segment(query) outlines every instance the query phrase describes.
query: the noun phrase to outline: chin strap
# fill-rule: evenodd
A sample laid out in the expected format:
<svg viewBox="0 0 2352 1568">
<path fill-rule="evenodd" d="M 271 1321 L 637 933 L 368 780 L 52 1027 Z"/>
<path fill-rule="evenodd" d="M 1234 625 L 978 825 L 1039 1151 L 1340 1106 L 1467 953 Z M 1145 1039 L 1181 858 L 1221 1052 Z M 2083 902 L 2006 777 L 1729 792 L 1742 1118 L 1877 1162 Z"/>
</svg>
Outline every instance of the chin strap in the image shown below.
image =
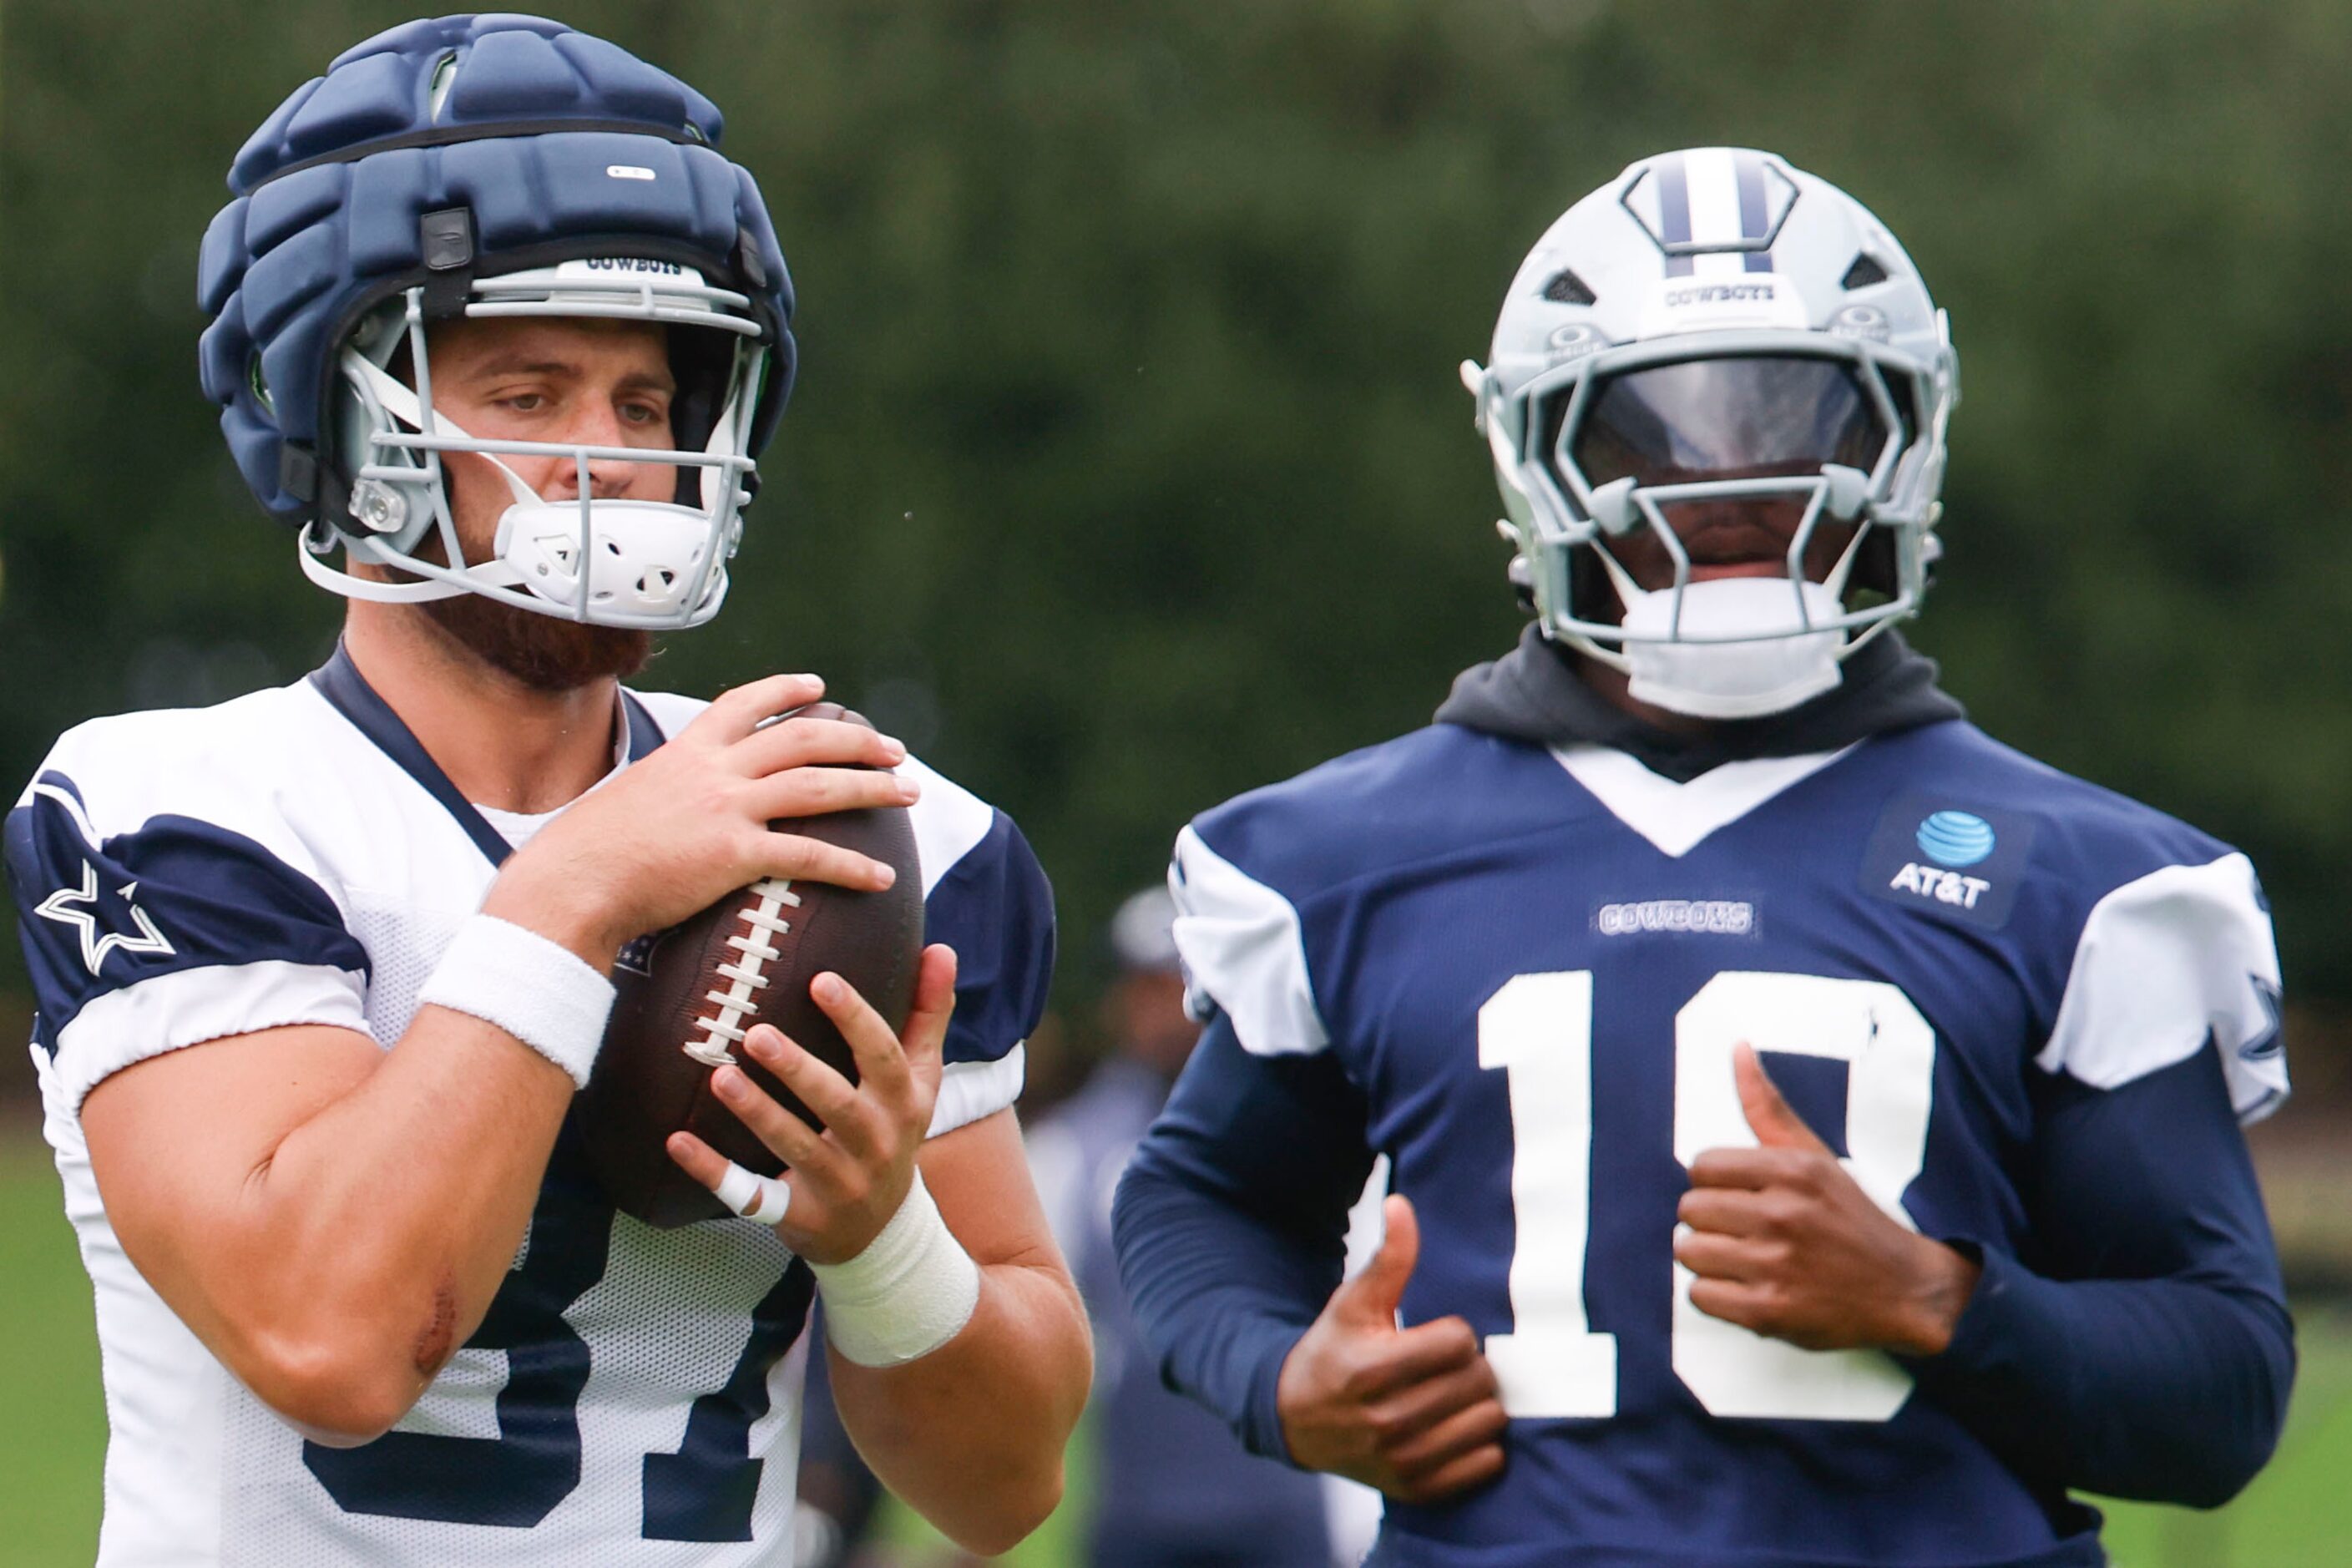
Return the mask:
<svg viewBox="0 0 2352 1568">
<path fill-rule="evenodd" d="M 414 604 L 458 596 L 471 591 L 458 584 L 428 580 L 394 584 L 358 576 L 329 565 L 312 542 L 310 531 L 306 529 L 298 540 L 298 560 L 305 575 L 317 584 L 347 598 L 390 604 Z M 342 542 L 350 554 L 375 560 L 366 540 L 343 536 Z M 326 541 L 326 550 L 332 550 L 334 540 Z"/>
</svg>

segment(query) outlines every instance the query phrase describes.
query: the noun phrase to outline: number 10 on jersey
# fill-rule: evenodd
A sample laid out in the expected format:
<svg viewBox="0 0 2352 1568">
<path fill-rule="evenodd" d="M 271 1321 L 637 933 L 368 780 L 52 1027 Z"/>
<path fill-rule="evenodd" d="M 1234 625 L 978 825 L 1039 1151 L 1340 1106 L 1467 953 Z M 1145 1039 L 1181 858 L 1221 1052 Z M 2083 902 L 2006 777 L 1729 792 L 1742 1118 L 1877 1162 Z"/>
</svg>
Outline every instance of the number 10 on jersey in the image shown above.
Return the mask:
<svg viewBox="0 0 2352 1568">
<path fill-rule="evenodd" d="M 1515 1418 L 1610 1417 L 1617 1412 L 1616 1336 L 1591 1330 L 1583 1294 L 1591 1205 L 1592 973 L 1577 971 L 1516 975 L 1479 1010 L 1479 1066 L 1506 1073 L 1514 1138 L 1511 1187 L 1517 1237 L 1508 1279 L 1514 1328 L 1485 1342 L 1507 1412 Z M 1914 1226 L 1899 1199 L 1922 1166 L 1932 1100 L 1934 1031 L 1900 989 L 1882 982 L 1759 972 L 1722 972 L 1675 1015 L 1674 1154 L 1685 1167 L 1705 1149 L 1756 1144 L 1738 1100 L 1731 1053 L 1743 1041 L 1760 1051 L 1828 1057 L 1849 1064 L 1844 1165 L 1865 1192 L 1901 1224 Z M 1715 1415 L 1884 1422 L 1898 1410 L 1911 1390 L 1911 1378 L 1886 1355 L 1872 1351 L 1809 1352 L 1706 1315 L 1689 1304 L 1691 1272 L 1673 1265 L 1673 1368 L 1703 1406 Z"/>
</svg>

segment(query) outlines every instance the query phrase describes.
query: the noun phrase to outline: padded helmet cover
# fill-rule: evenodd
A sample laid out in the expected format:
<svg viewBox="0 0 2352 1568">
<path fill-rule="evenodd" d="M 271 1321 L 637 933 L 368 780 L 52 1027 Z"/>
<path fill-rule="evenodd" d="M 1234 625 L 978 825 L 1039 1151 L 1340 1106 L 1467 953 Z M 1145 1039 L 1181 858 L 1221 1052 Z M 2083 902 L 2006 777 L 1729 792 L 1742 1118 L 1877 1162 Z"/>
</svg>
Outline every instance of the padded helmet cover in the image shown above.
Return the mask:
<svg viewBox="0 0 2352 1568">
<path fill-rule="evenodd" d="M 692 88 L 610 43 L 543 18 L 491 13 L 420 20 L 384 32 L 338 57 L 325 74 L 297 89 L 244 145 L 229 172 L 231 200 L 207 227 L 199 265 L 199 305 L 212 320 L 200 343 L 200 375 L 242 474 L 269 513 L 296 524 L 320 514 L 341 528 L 342 475 L 313 480 L 341 343 L 369 309 L 401 290 L 447 278 L 428 266 L 422 219 L 462 207 L 471 214 L 472 254 L 462 276 L 489 276 L 569 259 L 621 254 L 676 262 L 751 297 L 773 366 L 750 428 L 749 456 L 772 437 L 793 377 L 793 290 L 776 237 L 753 177 L 717 151 L 724 123 L 717 107 Z"/>
</svg>

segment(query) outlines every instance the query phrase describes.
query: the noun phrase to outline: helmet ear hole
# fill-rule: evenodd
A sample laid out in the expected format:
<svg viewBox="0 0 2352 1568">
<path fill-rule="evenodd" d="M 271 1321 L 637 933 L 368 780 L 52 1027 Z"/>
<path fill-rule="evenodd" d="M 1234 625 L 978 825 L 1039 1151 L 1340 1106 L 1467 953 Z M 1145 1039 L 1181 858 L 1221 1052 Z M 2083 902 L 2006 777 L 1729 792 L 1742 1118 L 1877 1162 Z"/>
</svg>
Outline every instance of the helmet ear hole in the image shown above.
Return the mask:
<svg viewBox="0 0 2352 1568">
<path fill-rule="evenodd" d="M 1919 403 L 1915 378 L 1907 374 L 1881 365 L 1880 372 L 1895 406 L 1899 424 L 1898 433 L 1906 451 L 1913 447 L 1916 442 Z"/>
</svg>

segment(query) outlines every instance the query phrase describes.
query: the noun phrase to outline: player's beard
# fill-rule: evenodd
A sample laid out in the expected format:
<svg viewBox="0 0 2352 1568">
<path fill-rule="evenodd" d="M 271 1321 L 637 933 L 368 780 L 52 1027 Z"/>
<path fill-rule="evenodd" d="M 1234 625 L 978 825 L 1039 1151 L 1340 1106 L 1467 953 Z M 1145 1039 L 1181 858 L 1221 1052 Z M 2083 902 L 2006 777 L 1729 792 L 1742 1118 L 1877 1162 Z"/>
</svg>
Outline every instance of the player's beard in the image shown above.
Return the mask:
<svg viewBox="0 0 2352 1568">
<path fill-rule="evenodd" d="M 643 668 L 652 653 L 651 634 L 644 629 L 595 626 L 524 610 L 471 593 L 425 603 L 421 606 L 444 632 L 476 657 L 530 690 L 552 694 L 572 690 L 603 677 L 625 679 Z"/>
<path fill-rule="evenodd" d="M 604 676 L 624 680 L 641 669 L 652 655 L 651 633 L 644 629 L 598 626 L 527 610 L 469 593 L 425 602 L 420 606 L 444 633 L 479 659 L 531 691 L 553 694 L 572 690 Z M 458 475 L 453 471 L 443 478 L 449 505 L 460 517 L 461 533 L 467 531 L 458 498 Z M 471 561 L 488 560 L 493 552 L 488 538 L 462 540 Z M 437 561 L 446 559 L 437 539 L 427 539 L 418 553 Z"/>
</svg>

